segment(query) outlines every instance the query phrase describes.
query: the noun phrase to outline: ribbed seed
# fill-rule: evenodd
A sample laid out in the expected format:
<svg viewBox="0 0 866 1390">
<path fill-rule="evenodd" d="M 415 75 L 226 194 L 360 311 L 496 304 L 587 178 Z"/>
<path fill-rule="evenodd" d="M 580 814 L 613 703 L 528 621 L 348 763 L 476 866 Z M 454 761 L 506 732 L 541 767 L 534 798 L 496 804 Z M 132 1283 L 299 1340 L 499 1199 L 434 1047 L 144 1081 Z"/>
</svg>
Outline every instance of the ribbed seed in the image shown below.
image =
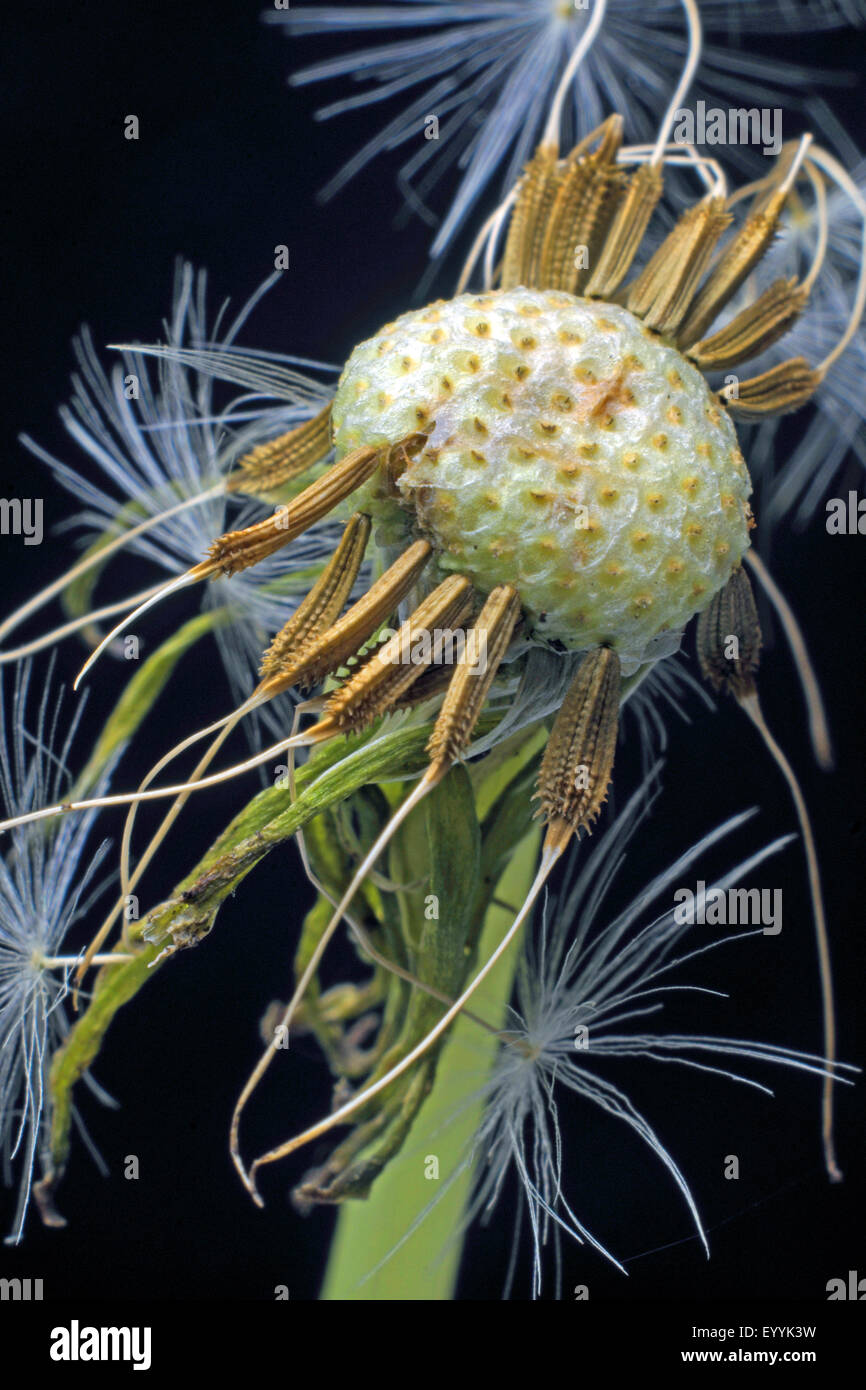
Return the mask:
<svg viewBox="0 0 866 1390">
<path fill-rule="evenodd" d="M 624 173 L 613 164 L 621 139 L 622 119 L 612 118 L 604 125 L 602 142 L 594 153 L 568 166 L 552 207 L 542 246 L 535 281 L 541 288 L 552 288 L 579 295 L 609 227 L 624 188 Z M 586 253 L 579 256 L 579 249 Z"/>
<path fill-rule="evenodd" d="M 759 375 L 736 384 L 736 396 L 730 386 L 718 393 L 720 398 L 733 417 L 746 421 L 757 421 L 796 410 L 810 400 L 823 378 L 821 373 L 812 369 L 803 357 L 790 359 Z"/>
<path fill-rule="evenodd" d="M 265 683 L 268 693 L 274 695 L 294 684 L 313 685 L 337 670 L 369 640 L 395 610 L 417 581 L 432 552 L 432 548 L 427 541 L 419 540 L 409 547 L 350 609 L 304 653 L 303 658 L 274 673 Z"/>
<path fill-rule="evenodd" d="M 360 448 L 347 455 L 290 503 L 261 522 L 239 531 L 226 533 L 211 544 L 208 559 L 198 568 L 203 572 L 219 572 L 228 577 L 253 565 L 281 548 L 326 515 L 369 478 L 379 465 L 389 468 L 392 456 L 420 451 L 426 441 L 426 434 L 415 434 L 386 451 L 368 446 Z"/>
<path fill-rule="evenodd" d="M 631 266 L 641 242 L 653 211 L 662 193 L 663 181 L 661 170 L 646 163 L 637 168 L 631 178 L 602 245 L 598 261 L 583 292 L 588 297 L 611 298 L 621 284 Z"/>
<path fill-rule="evenodd" d="M 565 172 L 552 205 L 543 238 L 538 265 L 535 269 L 535 280 L 539 288 L 564 288 L 562 281 L 567 272 L 567 267 L 574 257 L 571 227 L 579 217 L 596 173 L 590 160 L 581 160 L 569 167 Z"/>
<path fill-rule="evenodd" d="M 732 367 L 761 353 L 787 333 L 799 317 L 808 300 L 808 291 L 798 285 L 795 278 L 775 280 L 752 304 L 745 308 L 715 334 L 698 343 L 685 354 L 702 370 L 722 370 Z"/>
<path fill-rule="evenodd" d="M 226 533 L 211 544 L 208 561 L 226 578 L 255 564 L 281 548 L 327 514 L 340 502 L 370 477 L 381 461 L 377 448 L 366 446 L 348 455 L 285 507 L 280 507 L 272 516 L 243 530 Z"/>
<path fill-rule="evenodd" d="M 689 310 L 696 287 L 707 266 L 719 236 L 732 219 L 720 198 L 708 198 L 687 210 L 643 271 L 631 285 L 626 301 L 626 307 L 643 320 L 647 327 L 659 332 L 674 333 Z"/>
<path fill-rule="evenodd" d="M 702 675 L 717 689 L 722 688 L 739 700 L 755 691 L 754 676 L 758 669 L 762 635 L 751 584 L 744 570 L 739 568 L 734 571 L 725 587 L 715 595 L 708 607 L 700 614 L 697 627 L 697 652 Z"/>
<path fill-rule="evenodd" d="M 549 827 L 548 844 L 559 844 L 582 828 L 590 829 L 606 797 L 613 765 L 617 735 L 620 692 L 620 662 L 615 652 L 608 648 L 598 648 L 588 653 L 578 669 L 555 721 L 541 764 L 538 792 L 541 814 Z"/>
<path fill-rule="evenodd" d="M 696 297 L 678 335 L 678 343 L 681 349 L 695 342 L 704 335 L 709 327 L 740 287 L 767 250 L 775 233 L 787 195 L 776 190 L 768 200 L 764 200 L 760 211 L 753 212 L 725 249 L 717 265 Z"/>
<path fill-rule="evenodd" d="M 499 585 L 491 591 L 477 619 L 467 636 L 465 648 L 453 672 L 446 697 L 427 745 L 427 751 L 433 766 L 447 768 L 465 751 L 502 659 L 509 646 L 521 609 L 519 594 L 509 585 Z"/>
<path fill-rule="evenodd" d="M 591 190 L 591 196 L 582 214 L 581 224 L 573 233 L 575 245 L 586 246 L 586 268 L 580 268 L 572 261 L 572 273 L 562 287 L 577 295 L 583 295 L 592 270 L 610 229 L 615 214 L 621 202 L 625 185 L 625 178 L 621 170 L 609 170 L 604 181 L 597 181 Z"/>
<path fill-rule="evenodd" d="M 360 729 L 393 707 L 396 700 L 418 677 L 429 663 L 412 659 L 412 649 L 417 641 L 437 629 L 450 628 L 461 621 L 472 608 L 472 586 L 469 580 L 454 574 L 440 584 L 415 610 L 394 636 L 374 652 L 365 663 L 328 701 L 320 724 L 344 732 Z"/>
<path fill-rule="evenodd" d="M 680 218 L 644 267 L 628 285 L 624 294 L 624 302 L 633 313 L 643 313 L 651 306 L 654 296 L 666 279 L 665 272 L 669 272 L 673 258 L 683 243 L 686 232 L 693 221 L 699 205 L 692 205 Z"/>
<path fill-rule="evenodd" d="M 535 247 L 540 244 L 548 213 L 562 176 L 557 164 L 556 147 L 541 145 L 526 166 L 512 213 L 502 266 L 501 287 L 506 289 L 529 284 L 528 277 Z"/>
<path fill-rule="evenodd" d="M 331 447 L 331 402 L 318 415 L 296 428 L 252 450 L 241 458 L 226 483 L 226 491 L 261 495 L 271 493 L 299 475 L 326 456 Z"/>
<path fill-rule="evenodd" d="M 520 283 L 531 288 L 541 288 L 540 270 L 543 246 L 556 198 L 566 176 L 566 165 L 556 163 L 543 190 L 537 211 L 537 215 L 526 243 L 526 260 L 523 278 Z"/>
<path fill-rule="evenodd" d="M 357 578 L 371 530 L 370 518 L 362 514 L 354 514 L 348 522 L 336 550 L 310 592 L 271 643 L 262 659 L 260 674 L 264 679 L 278 673 L 280 668 L 301 662 L 338 618 Z"/>
<path fill-rule="evenodd" d="M 401 693 L 394 703 L 393 709 L 412 708 L 446 692 L 450 684 L 453 672 L 448 666 L 431 666 L 424 671 L 407 690 Z"/>
</svg>

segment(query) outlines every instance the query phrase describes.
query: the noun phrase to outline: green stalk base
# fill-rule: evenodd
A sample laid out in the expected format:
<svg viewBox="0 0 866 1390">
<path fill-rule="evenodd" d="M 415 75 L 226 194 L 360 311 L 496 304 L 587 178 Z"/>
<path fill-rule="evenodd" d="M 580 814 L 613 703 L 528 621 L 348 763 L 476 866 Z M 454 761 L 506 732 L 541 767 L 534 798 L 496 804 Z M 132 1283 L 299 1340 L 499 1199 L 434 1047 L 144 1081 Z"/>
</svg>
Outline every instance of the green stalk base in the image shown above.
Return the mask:
<svg viewBox="0 0 866 1390">
<path fill-rule="evenodd" d="M 497 1038 L 462 1016 L 454 1025 L 439 1062 L 436 1083 L 405 1147 L 378 1178 L 369 1198 L 342 1205 L 321 1296 L 323 1301 L 450 1301 L 454 1293 L 463 1244 L 460 1228 L 472 1178 L 470 1168 L 460 1174 L 398 1251 L 386 1258 L 436 1195 L 436 1190 L 458 1167 L 481 1120 L 484 1098 L 477 1096 L 489 1073 L 497 1048 Z M 470 1008 L 494 1026 L 501 1028 L 520 950 L 519 937 L 478 991 Z M 497 888 L 497 898 L 518 907 L 530 887 L 536 870 L 540 831 L 536 829 L 526 836 L 515 851 Z M 478 960 L 485 960 L 510 926 L 514 914 L 494 904 L 487 911 Z M 434 1159 L 438 1161 L 438 1178 L 427 1175 L 435 1171 Z"/>
</svg>

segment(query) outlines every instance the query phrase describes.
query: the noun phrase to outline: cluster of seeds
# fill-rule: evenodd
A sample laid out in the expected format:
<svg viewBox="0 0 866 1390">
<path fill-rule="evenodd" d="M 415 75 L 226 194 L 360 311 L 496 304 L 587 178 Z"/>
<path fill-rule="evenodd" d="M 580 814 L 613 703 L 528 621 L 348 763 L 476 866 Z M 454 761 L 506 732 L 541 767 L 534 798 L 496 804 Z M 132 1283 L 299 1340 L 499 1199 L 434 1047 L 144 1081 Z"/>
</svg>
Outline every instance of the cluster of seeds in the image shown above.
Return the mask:
<svg viewBox="0 0 866 1390">
<path fill-rule="evenodd" d="M 379 470 L 353 499 L 353 506 L 373 515 L 386 539 L 421 534 L 432 540 L 440 568 L 464 573 L 483 594 L 502 582 L 516 586 L 532 637 L 579 650 L 600 644 L 615 646 L 625 667 L 639 663 L 658 634 L 678 631 L 724 585 L 748 546 L 750 480 L 730 420 L 696 369 L 623 307 L 576 298 L 567 292 L 517 288 L 443 301 L 400 317 L 354 351 L 342 375 L 332 414 L 338 458 L 361 446 L 391 444 L 420 431 L 428 431 L 427 443 L 397 478 Z"/>
</svg>

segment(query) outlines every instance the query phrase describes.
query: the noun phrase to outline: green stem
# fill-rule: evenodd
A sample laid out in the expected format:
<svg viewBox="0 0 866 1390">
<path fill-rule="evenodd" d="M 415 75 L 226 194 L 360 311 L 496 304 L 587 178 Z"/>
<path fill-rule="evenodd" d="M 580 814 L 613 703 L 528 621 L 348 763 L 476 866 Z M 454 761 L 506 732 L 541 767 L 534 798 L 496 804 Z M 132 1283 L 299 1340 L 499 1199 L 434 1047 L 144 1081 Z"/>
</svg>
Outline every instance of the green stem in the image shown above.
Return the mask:
<svg viewBox="0 0 866 1390">
<path fill-rule="evenodd" d="M 422 771 L 427 763 L 425 751 L 428 728 L 405 729 L 374 739 L 369 747 L 365 736 L 334 740 L 299 770 L 296 781 L 298 797 L 293 803 L 287 788 L 278 786 L 261 791 L 236 817 L 177 888 L 170 899 L 152 910 L 143 920 L 128 924 L 128 939 L 142 950 L 129 962 L 102 967 L 93 983 L 91 1001 L 53 1058 L 50 1084 L 53 1110 L 48 1183 L 53 1187 L 60 1178 L 68 1155 L 73 1088 L 97 1055 L 105 1034 L 119 1009 L 131 1000 L 180 945 L 190 945 L 208 933 L 225 898 L 270 851 L 293 837 L 310 819 L 372 782 Z M 145 944 L 143 932 L 160 928 L 159 940 Z M 122 942 L 115 950 L 126 951 Z"/>
<path fill-rule="evenodd" d="M 414 1126 L 411 1139 L 378 1178 L 367 1200 L 346 1202 L 341 1209 L 321 1298 L 326 1301 L 448 1301 L 453 1297 L 462 1249 L 461 1221 L 471 1184 L 471 1172 L 468 1168 L 458 1175 L 401 1247 L 386 1259 L 452 1174 L 458 1170 L 481 1120 L 485 1100 L 479 1094 L 496 1055 L 496 1036 L 461 1017 L 451 1032 L 439 1062 L 434 1088 Z M 488 978 L 472 1009 L 497 1028 L 502 1026 L 520 949 L 517 942 Z M 516 848 L 495 892 L 499 899 L 517 906 L 526 894 L 535 872 L 540 832 L 534 829 Z M 492 904 L 485 916 L 479 959 L 486 959 L 514 918 L 507 909 Z"/>
</svg>

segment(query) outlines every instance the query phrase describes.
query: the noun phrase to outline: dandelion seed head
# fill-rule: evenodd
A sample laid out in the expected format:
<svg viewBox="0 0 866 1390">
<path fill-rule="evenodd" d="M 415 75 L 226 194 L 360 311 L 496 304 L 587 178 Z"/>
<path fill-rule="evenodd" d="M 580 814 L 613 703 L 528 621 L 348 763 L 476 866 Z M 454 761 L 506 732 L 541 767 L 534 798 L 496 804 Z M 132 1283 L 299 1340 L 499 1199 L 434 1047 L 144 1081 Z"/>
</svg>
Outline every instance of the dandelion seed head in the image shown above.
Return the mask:
<svg viewBox="0 0 866 1390">
<path fill-rule="evenodd" d="M 401 316 L 352 352 L 332 407 L 337 456 L 363 445 L 394 444 L 424 420 L 433 430 L 394 483 L 384 467 L 356 494 L 358 506 L 385 527 L 406 526 L 408 517 L 431 538 L 440 568 L 466 574 L 484 594 L 500 582 L 515 584 L 531 637 L 577 650 L 603 643 L 615 646 L 627 675 L 648 658 L 648 645 L 683 626 L 723 586 L 748 545 L 750 483 L 729 417 L 718 411 L 703 376 L 676 351 L 651 339 L 637 318 L 620 306 L 586 300 L 565 292 L 517 287 L 458 298 Z M 704 538 L 699 546 L 687 540 L 694 526 Z"/>
</svg>

